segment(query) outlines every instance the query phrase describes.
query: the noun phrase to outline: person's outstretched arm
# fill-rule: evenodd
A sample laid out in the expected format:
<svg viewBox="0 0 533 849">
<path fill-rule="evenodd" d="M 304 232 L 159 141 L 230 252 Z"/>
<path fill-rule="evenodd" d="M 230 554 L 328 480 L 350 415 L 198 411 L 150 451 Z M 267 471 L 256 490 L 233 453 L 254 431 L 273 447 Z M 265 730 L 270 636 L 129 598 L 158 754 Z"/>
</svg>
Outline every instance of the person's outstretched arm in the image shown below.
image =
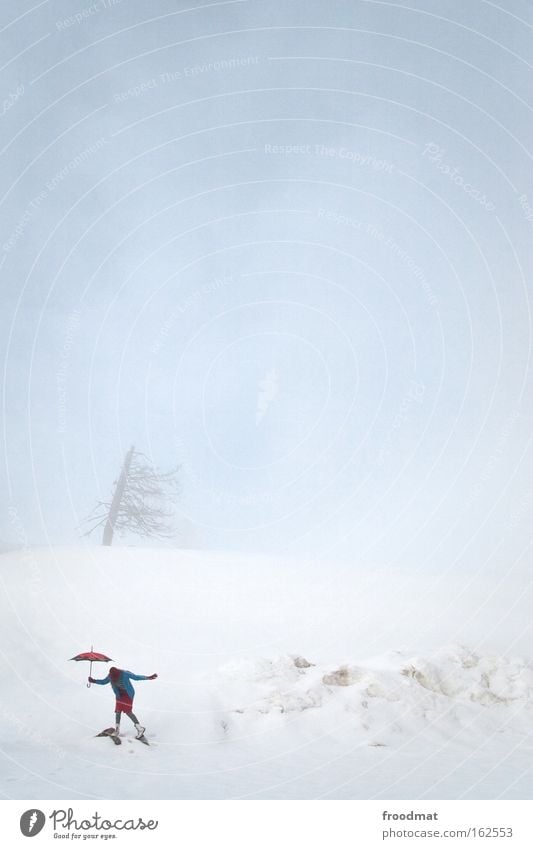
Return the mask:
<svg viewBox="0 0 533 849">
<path fill-rule="evenodd" d="M 105 678 L 101 679 L 96 679 L 90 676 L 89 676 L 88 680 L 90 683 L 101 684 L 99 685 L 104 685 L 110 682 L 110 678 L 108 674 Z"/>
<path fill-rule="evenodd" d="M 153 674 L 149 676 L 143 675 L 138 675 L 128 671 L 125 674 L 130 678 L 134 680 L 152 680 L 158 677 L 156 673 Z"/>
</svg>

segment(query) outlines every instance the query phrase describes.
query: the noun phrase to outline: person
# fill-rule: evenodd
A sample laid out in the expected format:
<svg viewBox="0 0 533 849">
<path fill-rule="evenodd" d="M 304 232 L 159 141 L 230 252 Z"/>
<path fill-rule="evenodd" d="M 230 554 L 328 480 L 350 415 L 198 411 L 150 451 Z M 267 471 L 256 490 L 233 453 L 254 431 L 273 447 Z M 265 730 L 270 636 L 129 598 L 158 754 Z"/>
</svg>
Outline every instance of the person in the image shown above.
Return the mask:
<svg viewBox="0 0 533 849">
<path fill-rule="evenodd" d="M 135 691 L 130 680 L 153 680 L 159 677 L 155 673 L 149 676 L 135 674 L 129 671 L 111 667 L 107 676 L 101 679 L 96 679 L 89 676 L 88 680 L 91 683 L 103 685 L 110 683 L 116 698 L 115 713 L 115 733 L 118 737 L 120 726 L 121 714 L 124 712 L 133 723 L 137 732 L 136 736 L 138 740 L 143 736 L 146 729 L 139 722 L 136 716 L 133 712 L 133 702 Z"/>
</svg>

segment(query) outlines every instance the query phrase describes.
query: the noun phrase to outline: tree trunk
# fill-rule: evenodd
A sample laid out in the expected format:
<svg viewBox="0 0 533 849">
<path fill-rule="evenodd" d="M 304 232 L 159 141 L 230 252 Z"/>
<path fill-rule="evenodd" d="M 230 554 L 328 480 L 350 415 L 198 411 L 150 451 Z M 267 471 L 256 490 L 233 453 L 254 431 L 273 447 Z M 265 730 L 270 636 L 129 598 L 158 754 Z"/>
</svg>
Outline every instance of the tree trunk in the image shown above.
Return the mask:
<svg viewBox="0 0 533 849">
<path fill-rule="evenodd" d="M 115 490 L 103 534 L 102 545 L 110 546 L 112 543 L 115 525 L 118 515 L 119 509 L 127 482 L 130 468 L 134 453 L 134 446 L 132 446 L 126 454 L 121 472 Z"/>
</svg>

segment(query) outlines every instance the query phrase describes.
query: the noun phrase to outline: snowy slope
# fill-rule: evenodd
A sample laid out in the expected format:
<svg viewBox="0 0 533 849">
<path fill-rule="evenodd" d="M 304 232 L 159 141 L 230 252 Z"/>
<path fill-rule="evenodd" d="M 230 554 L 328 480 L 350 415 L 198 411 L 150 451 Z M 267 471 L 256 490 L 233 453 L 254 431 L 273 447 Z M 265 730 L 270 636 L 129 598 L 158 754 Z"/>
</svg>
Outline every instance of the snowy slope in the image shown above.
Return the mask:
<svg viewBox="0 0 533 849">
<path fill-rule="evenodd" d="M 530 731 L 533 714 L 533 666 L 528 659 L 531 600 L 527 577 L 513 573 L 502 588 L 497 579 L 472 580 L 450 573 L 444 579 L 405 570 L 386 575 L 357 567 L 212 553 L 123 548 L 78 548 L 74 549 L 34 549 L 0 556 L 1 793 L 10 798 L 373 798 L 525 798 L 533 790 Z M 135 708 L 152 742 L 150 749 L 132 740 L 128 720 L 123 719 L 123 746 L 92 736 L 113 721 L 111 688 L 84 686 L 89 668 L 66 659 L 92 645 L 119 665 L 144 674 L 159 672 L 158 681 L 138 682 Z M 93 674 L 105 674 L 102 665 Z"/>
</svg>

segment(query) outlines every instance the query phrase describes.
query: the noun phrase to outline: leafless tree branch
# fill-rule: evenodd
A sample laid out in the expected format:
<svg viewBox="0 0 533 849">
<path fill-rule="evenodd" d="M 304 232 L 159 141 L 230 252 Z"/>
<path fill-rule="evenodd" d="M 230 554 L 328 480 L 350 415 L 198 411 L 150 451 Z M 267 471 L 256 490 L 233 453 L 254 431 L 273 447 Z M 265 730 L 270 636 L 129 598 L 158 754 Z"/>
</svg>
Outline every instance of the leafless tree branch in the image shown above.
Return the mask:
<svg viewBox="0 0 533 849">
<path fill-rule="evenodd" d="M 128 531 L 143 537 L 172 538 L 177 532 L 172 520 L 173 516 L 172 506 L 181 491 L 178 479 L 179 466 L 164 473 L 155 468 L 146 455 L 133 449 L 128 452 L 119 480 L 114 482 L 114 495 L 110 501 L 98 501 L 92 513 L 85 519 L 83 523 L 92 523 L 90 529 L 83 534 L 87 536 L 104 524 L 104 544 L 106 536 L 111 540 L 114 531 Z"/>
</svg>

